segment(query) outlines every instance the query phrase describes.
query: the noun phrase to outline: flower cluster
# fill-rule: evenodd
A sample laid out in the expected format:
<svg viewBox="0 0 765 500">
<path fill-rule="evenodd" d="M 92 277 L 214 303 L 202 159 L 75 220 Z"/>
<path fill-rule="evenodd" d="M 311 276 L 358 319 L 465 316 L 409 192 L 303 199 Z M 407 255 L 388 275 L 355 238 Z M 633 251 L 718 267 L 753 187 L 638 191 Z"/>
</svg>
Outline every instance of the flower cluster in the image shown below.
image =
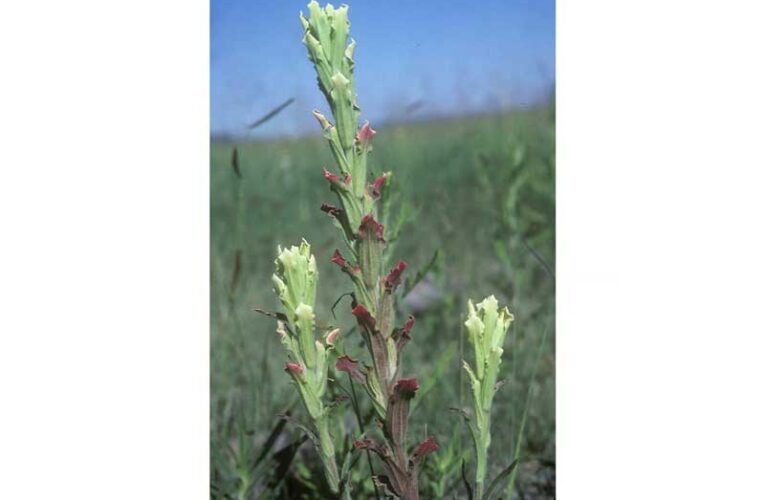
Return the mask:
<svg viewBox="0 0 765 500">
<path fill-rule="evenodd" d="M 415 396 L 418 386 L 415 378 L 400 378 L 400 364 L 402 351 L 410 337 L 415 318 L 409 317 L 402 326 L 396 326 L 395 307 L 395 294 L 407 265 L 402 260 L 385 275 L 386 249 L 385 228 L 378 215 L 377 203 L 384 196 L 390 173 L 368 180 L 367 159 L 375 132 L 368 122 L 359 127 L 359 109 L 354 88 L 354 41 L 347 42 L 349 27 L 347 6 L 335 8 L 331 5 L 321 8 L 316 1 L 308 3 L 309 17 L 300 16 L 304 31 L 303 40 L 318 77 L 319 86 L 326 99 L 336 124 L 318 110 L 313 112 L 330 146 L 338 171 L 324 170 L 324 177 L 337 197 L 340 207 L 324 204 L 322 210 L 333 218 L 351 252 L 346 258 L 336 249 L 331 259 L 352 281 L 354 292 L 352 309 L 372 362 L 371 366 L 365 366 L 345 355 L 336 361 L 336 370 L 347 372 L 353 381 L 364 386 L 383 429 L 384 443 L 365 438 L 356 442 L 357 448 L 367 449 L 380 455 L 386 465 L 387 475 L 376 478 L 390 493 L 407 500 L 418 499 L 417 480 L 418 466 L 424 455 L 437 449 L 434 438 L 427 438 L 410 457 L 407 453 L 406 444 L 410 400 Z"/>
<path fill-rule="evenodd" d="M 329 417 L 322 398 L 326 390 L 329 364 L 328 353 L 332 348 L 339 331 L 335 330 L 329 332 L 325 339 L 326 345 L 320 340 L 315 340 L 315 316 L 314 312 L 317 280 L 318 276 L 315 259 L 307 242 L 303 241 L 299 247 L 293 246 L 288 249 L 279 249 L 276 265 L 276 272 L 272 277 L 274 289 L 282 304 L 285 311 L 286 321 L 278 321 L 277 331 L 290 359 L 285 366 L 285 370 L 292 378 L 298 389 L 303 403 L 310 418 L 314 434 L 311 436 L 323 462 L 328 483 L 333 491 L 339 491 L 339 476 L 335 458 L 333 439 L 329 431 Z"/>
<path fill-rule="evenodd" d="M 481 499 L 487 468 L 487 460 L 491 437 L 491 409 L 494 395 L 498 388 L 497 379 L 503 351 L 503 344 L 513 316 L 506 307 L 500 310 L 496 298 L 492 295 L 475 306 L 471 300 L 468 304 L 468 317 L 465 324 L 475 355 L 475 365 L 473 370 L 463 359 L 463 366 L 470 379 L 473 398 L 473 409 L 475 421 L 468 423 L 475 446 L 476 460 L 476 498 Z"/>
</svg>

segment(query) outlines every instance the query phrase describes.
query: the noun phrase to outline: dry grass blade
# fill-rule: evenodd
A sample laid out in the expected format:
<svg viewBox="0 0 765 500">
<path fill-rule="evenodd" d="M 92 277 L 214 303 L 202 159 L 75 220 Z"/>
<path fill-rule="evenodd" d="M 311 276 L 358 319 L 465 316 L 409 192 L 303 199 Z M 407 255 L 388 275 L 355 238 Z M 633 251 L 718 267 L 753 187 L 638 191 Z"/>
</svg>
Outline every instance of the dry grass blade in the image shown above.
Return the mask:
<svg viewBox="0 0 765 500">
<path fill-rule="evenodd" d="M 288 319 L 286 315 L 282 313 L 278 312 L 269 311 L 259 308 L 254 308 L 254 311 L 266 316 L 282 321 L 288 321 Z"/>
<path fill-rule="evenodd" d="M 232 152 L 231 161 L 231 165 L 233 169 L 236 176 L 240 179 L 242 178 L 241 170 L 240 169 L 238 149 L 234 147 Z"/>
<path fill-rule="evenodd" d="M 256 128 L 265 123 L 273 118 L 277 115 L 287 107 L 294 102 L 295 98 L 289 98 L 284 102 L 270 111 L 259 119 L 247 126 L 247 128 L 251 130 Z"/>
</svg>

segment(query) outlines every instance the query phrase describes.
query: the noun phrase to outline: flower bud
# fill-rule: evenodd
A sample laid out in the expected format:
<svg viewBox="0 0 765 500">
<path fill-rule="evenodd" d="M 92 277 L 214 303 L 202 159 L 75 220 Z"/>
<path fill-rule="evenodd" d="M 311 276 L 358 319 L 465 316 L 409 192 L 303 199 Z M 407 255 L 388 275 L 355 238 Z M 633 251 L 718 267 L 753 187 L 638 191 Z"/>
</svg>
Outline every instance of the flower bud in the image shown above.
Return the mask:
<svg viewBox="0 0 765 500">
<path fill-rule="evenodd" d="M 299 364 L 290 362 L 285 363 L 285 371 L 293 375 L 301 375 L 305 372 L 304 371 L 303 367 Z"/>
<path fill-rule="evenodd" d="M 276 266 L 276 273 L 271 277 L 275 290 L 286 310 L 290 322 L 294 322 L 296 309 L 300 303 L 311 306 L 315 303 L 316 285 L 318 274 L 314 256 L 310 252 L 310 246 L 304 239 L 299 247 L 293 246 L 288 249 L 279 248 L 279 254 L 275 262 Z"/>
<path fill-rule="evenodd" d="M 334 345 L 335 341 L 339 335 L 341 330 L 339 328 L 335 328 L 328 333 L 325 340 L 327 345 L 332 346 Z"/>
<path fill-rule="evenodd" d="M 372 129 L 368 121 L 366 121 L 362 127 L 358 130 L 356 138 L 359 144 L 363 147 L 368 146 L 372 139 L 376 133 L 376 131 Z"/>
</svg>

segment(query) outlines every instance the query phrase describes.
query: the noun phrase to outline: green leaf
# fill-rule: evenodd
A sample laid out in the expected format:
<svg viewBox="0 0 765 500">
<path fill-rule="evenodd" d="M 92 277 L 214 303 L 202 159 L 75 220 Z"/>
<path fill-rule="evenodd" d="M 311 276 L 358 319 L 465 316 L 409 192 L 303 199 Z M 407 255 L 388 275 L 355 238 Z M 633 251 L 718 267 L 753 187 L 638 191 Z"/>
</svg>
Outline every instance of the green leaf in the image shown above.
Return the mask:
<svg viewBox="0 0 765 500">
<path fill-rule="evenodd" d="M 520 459 L 521 458 L 517 458 L 501 472 L 499 474 L 490 484 L 488 488 L 484 497 L 484 500 L 493 500 L 498 497 L 502 490 L 501 483 L 506 479 L 519 463 Z"/>
<path fill-rule="evenodd" d="M 274 427 L 263 445 L 260 453 L 254 461 L 252 465 L 252 469 L 254 470 L 256 466 L 262 462 L 265 458 L 271 449 L 274 445 L 277 439 L 282 432 L 287 422 L 287 420 L 283 418 L 280 418 L 277 423 Z"/>
<path fill-rule="evenodd" d="M 467 492 L 467 494 L 468 500 L 473 500 L 473 492 L 466 474 L 465 462 L 463 459 L 461 470 L 462 477 L 463 483 Z"/>
</svg>

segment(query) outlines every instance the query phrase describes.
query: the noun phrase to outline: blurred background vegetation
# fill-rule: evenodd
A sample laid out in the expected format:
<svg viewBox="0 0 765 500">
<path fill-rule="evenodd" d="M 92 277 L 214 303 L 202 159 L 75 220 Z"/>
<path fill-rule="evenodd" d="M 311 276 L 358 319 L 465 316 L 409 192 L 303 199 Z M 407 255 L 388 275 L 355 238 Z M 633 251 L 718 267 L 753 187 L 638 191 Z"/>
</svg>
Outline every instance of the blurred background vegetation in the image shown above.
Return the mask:
<svg viewBox="0 0 765 500">
<path fill-rule="evenodd" d="M 462 325 L 468 298 L 479 300 L 492 293 L 516 315 L 506 345 L 501 377 L 507 381 L 495 397 L 491 449 L 492 477 L 518 456 L 525 458 L 512 481 L 512 498 L 555 498 L 555 106 L 550 102 L 527 109 L 444 120 L 384 125 L 378 128 L 370 163 L 373 174 L 392 170 L 395 197 L 385 227 L 401 225 L 400 238 L 394 241 L 394 257 L 408 261 L 410 281 L 420 270 L 424 278 L 403 298 L 401 313 L 413 313 L 418 320 L 403 360 L 403 375 L 419 377 L 421 388 L 415 400 L 410 427 L 411 445 L 430 434 L 436 435 L 442 450 L 428 459 L 420 480 L 422 498 L 465 498 L 460 465 L 467 459 L 466 472 L 471 473 L 470 438 L 454 408 L 469 406 L 469 391 L 461 367 L 461 358 L 473 359 Z M 211 151 L 211 498 L 322 498 L 319 465 L 298 427 L 278 416 L 288 412 L 299 421 L 303 410 L 283 368 L 286 357 L 275 332 L 275 321 L 253 309 L 279 310 L 270 282 L 277 245 L 293 245 L 305 237 L 312 245 L 320 274 L 316 315 L 321 323 L 341 326 L 346 350 L 367 360 L 349 311 L 348 280 L 328 261 L 334 249 L 343 247 L 338 233 L 318 206 L 335 201 L 321 172 L 333 164 L 326 142 L 318 134 L 300 138 L 248 141 L 212 140 Z M 338 432 L 358 433 L 350 402 L 338 405 Z M 340 378 L 331 390 L 335 396 L 349 395 L 350 383 Z M 374 498 L 371 481 L 366 481 L 357 498 Z M 369 476 L 365 457 L 354 468 L 359 478 Z M 368 409 L 364 394 L 358 394 L 363 409 Z"/>
</svg>

